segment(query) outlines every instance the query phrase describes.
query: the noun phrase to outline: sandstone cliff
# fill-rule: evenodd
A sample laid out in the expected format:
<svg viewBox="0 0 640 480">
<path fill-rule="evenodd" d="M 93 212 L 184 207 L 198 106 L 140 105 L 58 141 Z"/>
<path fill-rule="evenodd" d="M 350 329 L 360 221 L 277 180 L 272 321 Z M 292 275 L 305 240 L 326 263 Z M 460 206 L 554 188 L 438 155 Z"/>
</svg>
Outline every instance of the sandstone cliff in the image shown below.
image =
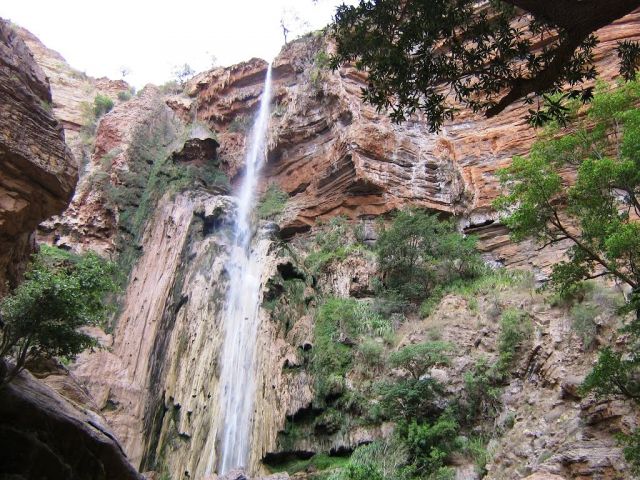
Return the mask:
<svg viewBox="0 0 640 480">
<path fill-rule="evenodd" d="M 202 73 L 189 82 L 184 94 L 167 96 L 151 87 L 105 116 L 97 128 L 95 148 L 71 208 L 61 218 L 45 227 L 47 240 L 76 249 L 96 248 L 109 255 L 126 253 L 131 274 L 112 336 L 105 337 L 108 349 L 83 354 L 73 366 L 136 465 L 163 474 L 203 478 L 209 454 L 216 441 L 221 312 L 226 284 L 225 262 L 229 245 L 229 219 L 235 205 L 225 188 L 184 176 L 187 166 L 212 164 L 236 180 L 241 173 L 247 132 L 261 92 L 267 63 L 254 59 L 238 65 Z M 287 458 L 318 453 L 348 453 L 360 444 L 389 435 L 387 426 L 349 426 L 328 433 L 321 406 L 316 405 L 313 374 L 305 368 L 305 358 L 314 350 L 314 309 L 318 295 L 371 299 L 375 265 L 369 251 L 335 262 L 313 282 L 303 264 L 319 222 L 342 214 L 361 224 L 366 241 L 374 240 L 373 218 L 410 204 L 459 217 L 461 227 L 480 236 L 482 248 L 492 260 L 510 266 L 529 268 L 541 277 L 564 249 L 532 255 L 531 244 L 513 245 L 489 205 L 497 194 L 496 170 L 508 163 L 513 155 L 526 153 L 536 134 L 523 121 L 524 109 L 516 105 L 491 121 L 470 114 L 436 135 L 429 133 L 419 118 L 398 127 L 360 100 L 364 77 L 352 68 L 328 71 L 321 53 L 329 47 L 321 37 L 311 36 L 289 44 L 274 62 L 274 100 L 269 137 L 269 160 L 263 171 L 263 189 L 275 182 L 290 196 L 278 226 L 262 223 L 253 246 L 264 263 L 258 381 L 250 471 L 257 473 Z M 526 309 L 536 320 L 536 338 L 502 398 L 506 418 L 500 419 L 503 436 L 495 445 L 488 478 L 519 478 L 537 471 L 569 477 L 630 478 L 612 434 L 629 428 L 636 421 L 625 406 L 576 397 L 575 387 L 594 359 L 569 330 L 567 312 L 547 304 L 529 287 L 481 294 L 475 311 L 464 296 L 448 296 L 430 318 L 410 318 L 400 327 L 394 348 L 427 338 L 435 327 L 459 348 L 460 355 L 453 369 L 439 373 L 460 381 L 465 368 L 480 355 L 495 355 L 497 332 L 492 307 Z M 639 14 L 633 14 L 600 32 L 602 42 L 596 55 L 603 78 L 612 78 L 617 67 L 610 50 L 617 39 L 638 37 Z M 221 146 L 217 152 L 201 148 L 191 161 L 184 141 L 202 127 Z M 299 305 L 283 295 L 284 283 L 295 279 L 306 282 Z M 613 329 L 611 317 L 603 316 L 600 331 L 604 342 Z M 309 437 L 291 439 L 289 426 L 297 424 Z M 458 464 L 463 479 L 471 467 L 466 457 Z M 347 379 L 352 387 L 363 379 L 357 373 Z"/>
<path fill-rule="evenodd" d="M 90 243 L 92 249 L 106 254 L 113 253 L 114 249 L 111 238 L 115 227 L 114 212 L 105 207 L 104 191 L 97 191 L 94 172 L 102 157 L 118 147 L 117 143 L 123 130 L 133 131 L 135 126 L 119 120 L 120 132 L 106 126 L 104 135 L 108 138 L 103 144 L 109 148 L 92 157 L 96 141 L 95 122 L 102 123 L 101 119 L 95 119 L 93 112 L 94 100 L 97 95 L 107 96 L 117 105 L 124 103 L 131 94 L 131 88 L 124 80 L 96 79 L 72 68 L 59 53 L 48 48 L 28 30 L 15 25 L 14 32 L 23 41 L 46 76 L 51 88 L 51 94 L 48 102 L 49 110 L 62 126 L 67 143 L 75 159 L 75 165 L 80 174 L 77 192 L 68 208 L 61 216 L 57 216 L 40 224 L 38 240 L 83 252 Z M 145 115 L 135 110 L 130 116 L 142 119 Z"/>
<path fill-rule="evenodd" d="M 6 282 L 14 286 L 32 249 L 32 233 L 40 222 L 64 209 L 71 198 L 77 179 L 77 169 L 70 151 L 66 145 L 63 130 L 51 113 L 51 96 L 47 79 L 27 48 L 9 23 L 0 19 L 0 95 L 2 99 L 0 106 L 0 253 L 0 295 L 6 291 Z"/>
</svg>

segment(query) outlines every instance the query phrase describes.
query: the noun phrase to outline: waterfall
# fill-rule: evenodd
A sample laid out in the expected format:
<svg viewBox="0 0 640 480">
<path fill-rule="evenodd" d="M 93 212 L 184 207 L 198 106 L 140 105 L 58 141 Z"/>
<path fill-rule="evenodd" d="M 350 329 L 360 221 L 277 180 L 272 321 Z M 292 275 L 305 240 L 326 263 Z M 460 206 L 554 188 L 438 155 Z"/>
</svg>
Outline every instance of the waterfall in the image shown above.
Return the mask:
<svg viewBox="0 0 640 480">
<path fill-rule="evenodd" d="M 220 425 L 217 439 L 208 459 L 206 473 L 211 473 L 216 465 L 218 474 L 223 474 L 234 468 L 247 466 L 249 456 L 255 392 L 256 350 L 262 267 L 251 248 L 253 234 L 252 215 L 255 204 L 255 193 L 260 169 L 265 160 L 267 131 L 271 96 L 271 65 L 269 65 L 266 76 L 258 113 L 254 120 L 245 161 L 245 172 L 239 190 L 230 257 L 226 266 L 229 276 L 229 287 L 227 292 L 223 322 L 225 334 L 220 360 L 221 370 L 219 384 Z"/>
</svg>

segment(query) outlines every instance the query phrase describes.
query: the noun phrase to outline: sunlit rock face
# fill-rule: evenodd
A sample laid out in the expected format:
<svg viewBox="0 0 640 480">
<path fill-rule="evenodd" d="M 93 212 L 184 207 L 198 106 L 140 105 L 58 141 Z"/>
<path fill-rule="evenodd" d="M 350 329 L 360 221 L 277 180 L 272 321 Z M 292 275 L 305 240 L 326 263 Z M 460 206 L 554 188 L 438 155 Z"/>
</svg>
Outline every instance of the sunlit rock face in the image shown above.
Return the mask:
<svg viewBox="0 0 640 480">
<path fill-rule="evenodd" d="M 51 97 L 48 102 L 49 110 L 62 126 L 67 144 L 72 152 L 79 175 L 79 181 L 71 205 L 62 215 L 54 217 L 41 224 L 38 230 L 38 240 L 44 242 L 79 251 L 91 249 L 105 255 L 114 254 L 114 235 L 117 222 L 115 212 L 108 206 L 104 190 L 96 177 L 96 172 L 105 172 L 106 176 L 112 174 L 111 166 L 102 161 L 104 156 L 122 156 L 132 133 L 138 124 L 145 121 L 145 109 L 149 109 L 150 97 L 149 92 L 141 98 L 135 97 L 129 102 L 119 99 L 124 95 L 130 95 L 131 88 L 124 80 L 96 79 L 72 68 L 59 53 L 47 47 L 28 30 L 14 25 L 15 34 L 26 44 L 51 86 Z M 111 99 L 120 113 L 112 113 L 95 121 L 96 125 L 92 126 L 94 100 L 98 94 Z M 127 107 L 120 107 L 125 102 Z"/>
<path fill-rule="evenodd" d="M 51 97 L 49 82 L 24 43 L 16 33 L 12 25 L 0 18 L 0 124 L 0 294 L 4 293 L 7 281 L 14 285 L 31 250 L 32 241 L 30 237 L 36 226 L 43 220 L 62 211 L 69 202 L 77 180 L 77 169 L 71 153 L 65 142 L 63 130 L 51 113 Z"/>
<path fill-rule="evenodd" d="M 124 205 L 119 205 L 113 194 L 114 188 L 124 184 L 131 175 L 138 174 L 134 170 L 139 150 L 152 147 L 142 143 L 141 137 L 149 137 L 143 132 L 159 130 L 157 143 L 162 145 L 169 141 L 173 134 L 174 114 L 164 103 L 160 91 L 152 86 L 148 86 L 128 101 L 117 105 L 108 113 L 101 118 L 96 128 L 93 152 L 83 168 L 80 180 L 72 201 L 67 210 L 61 215 L 41 224 L 38 232 L 40 241 L 77 251 L 93 250 L 105 256 L 115 256 L 117 252 L 117 236 L 120 225 L 119 212 Z M 145 183 L 150 172 L 146 171 L 139 175 L 141 184 Z M 166 128 L 170 133 L 162 132 Z"/>
<path fill-rule="evenodd" d="M 71 67 L 59 53 L 45 46 L 35 35 L 23 28 L 15 26 L 16 33 L 24 42 L 32 53 L 34 58 L 45 74 L 51 86 L 51 110 L 56 119 L 61 123 L 64 129 L 67 143 L 79 165 L 86 162 L 91 153 L 91 146 L 81 136 L 81 131 L 87 122 L 87 105 L 92 105 L 97 94 L 107 96 L 117 103 L 119 92 L 129 92 L 130 87 L 124 80 L 112 80 L 105 78 L 96 79 Z"/>
<path fill-rule="evenodd" d="M 519 102 L 491 120 L 465 111 L 437 134 L 431 133 L 420 117 L 396 126 L 385 116 L 360 100 L 361 88 L 366 85 L 366 76 L 352 68 L 342 68 L 334 73 L 324 66 L 321 51 L 332 49 L 322 39 L 309 36 L 288 44 L 274 61 L 275 98 L 271 130 L 269 160 L 263 178 L 265 183 L 276 182 L 292 197 L 286 217 L 281 223 L 284 237 L 307 230 L 318 221 L 342 214 L 352 218 L 365 218 L 386 213 L 410 205 L 425 207 L 446 214 L 456 214 L 467 232 L 478 234 L 482 248 L 503 264 L 535 268 L 543 274 L 567 245 L 532 255 L 532 245 L 515 246 L 508 240 L 508 232 L 499 223 L 491 204 L 500 191 L 496 171 L 508 164 L 514 155 L 526 154 L 537 133 L 525 121 L 526 106 Z M 255 104 L 266 65 L 263 61 L 253 60 L 231 68 L 214 70 L 197 76 L 190 85 L 188 92 L 193 98 L 191 113 L 221 131 L 221 153 L 232 159 L 241 158 L 242 137 L 235 133 L 235 120 Z M 602 80 L 617 77 L 618 63 L 613 49 L 619 40 L 639 38 L 640 13 L 634 13 L 599 31 L 600 44 L 594 54 Z"/>
</svg>

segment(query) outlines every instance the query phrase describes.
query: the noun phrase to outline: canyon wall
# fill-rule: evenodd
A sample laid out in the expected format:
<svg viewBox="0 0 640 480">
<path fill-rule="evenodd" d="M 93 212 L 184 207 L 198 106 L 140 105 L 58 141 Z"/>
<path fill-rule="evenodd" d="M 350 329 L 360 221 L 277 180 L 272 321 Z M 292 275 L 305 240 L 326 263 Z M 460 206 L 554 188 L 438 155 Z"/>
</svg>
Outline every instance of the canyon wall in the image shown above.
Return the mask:
<svg viewBox="0 0 640 480">
<path fill-rule="evenodd" d="M 33 232 L 39 223 L 52 215 L 59 213 L 66 207 L 73 193 L 77 179 L 77 169 L 72 155 L 66 144 L 62 128 L 51 112 L 51 95 L 47 78 L 11 24 L 0 18 L 0 95 L 2 99 L 0 106 L 0 253 L 0 295 L 6 292 L 7 283 L 15 287 L 30 254 L 33 250 Z"/>
<path fill-rule="evenodd" d="M 115 257 L 127 251 L 129 279 L 112 332 L 100 337 L 105 349 L 82 354 L 71 368 L 87 387 L 135 465 L 178 478 L 203 478 L 209 459 L 202 456 L 216 440 L 218 357 L 223 336 L 220 327 L 233 201 L 225 186 L 182 178 L 188 163 L 178 161 L 196 130 L 207 130 L 203 137 L 220 145 L 217 152 L 200 153 L 194 163 L 214 166 L 235 181 L 242 172 L 245 141 L 262 89 L 267 63 L 257 58 L 244 63 L 199 74 L 189 82 L 183 94 L 167 94 L 150 86 L 100 119 L 77 193 L 66 213 L 41 227 L 41 240 L 80 251 L 90 248 Z M 490 205 L 498 193 L 496 170 L 510 163 L 511 156 L 526 153 L 536 134 L 525 122 L 525 107 L 517 104 L 491 120 L 466 113 L 437 134 L 431 134 L 419 117 L 399 126 L 359 99 L 365 77 L 349 66 L 334 72 L 327 68 L 322 52 L 331 48 L 321 36 L 310 35 L 287 45 L 273 63 L 274 103 L 269 132 L 268 162 L 263 170 L 263 189 L 275 182 L 290 196 L 285 211 L 276 224 L 261 222 L 253 247 L 264 262 L 258 378 L 250 471 L 265 471 L 263 461 L 299 452 L 344 452 L 384 434 L 383 428 L 356 428 L 284 446 L 281 432 L 296 419 L 315 415 L 313 377 L 303 366 L 305 353 L 313 349 L 314 317 L 300 311 L 291 327 L 283 326 L 266 305 L 283 297 L 279 283 L 296 278 L 305 282 L 304 305 L 312 308 L 319 294 L 369 298 L 375 266 L 370 257 L 354 255 L 330 268 L 314 287 L 304 266 L 305 244 L 317 231 L 317 224 L 342 214 L 361 224 L 369 241 L 374 239 L 373 219 L 412 204 L 459 219 L 461 228 L 479 236 L 481 247 L 491 261 L 532 270 L 542 279 L 566 246 L 534 254 L 530 243 L 514 245 Z M 534 366 L 521 365 L 523 372 L 509 388 L 517 426 L 530 432 L 519 436 L 514 428 L 496 449 L 502 453 L 491 468 L 492 478 L 509 478 L 524 463 L 530 473 L 548 461 L 544 471 L 565 475 L 602 475 L 606 478 L 626 478 L 620 452 L 610 434 L 596 425 L 623 418 L 625 406 L 613 407 L 572 397 L 570 377 L 584 375 L 594 355 L 578 356 L 564 314 L 520 295 L 499 300 L 510 307 L 527 306 L 540 321 L 539 336 L 530 353 Z M 495 354 L 496 330 L 487 314 L 472 317 L 460 298 L 452 298 L 436 316 L 443 319 L 444 335 L 460 346 L 462 361 L 446 374 L 460 378 L 470 358 L 482 353 Z M 99 82 L 91 80 L 92 92 L 79 98 L 73 76 L 54 54 L 33 44 L 52 75 L 54 110 L 69 132 L 81 133 L 80 105 L 100 90 Z M 617 66 L 611 51 L 617 40 L 638 38 L 640 14 L 635 13 L 602 30 L 596 55 L 601 76 L 613 79 Z M 427 320 L 414 319 L 414 331 L 402 331 L 404 342 L 411 343 L 427 336 Z M 553 413 L 542 425 L 534 423 L 548 410 Z M 598 437 L 600 450 L 593 450 L 589 438 Z M 553 456 L 540 460 L 541 452 L 548 447 Z M 589 411 L 589 428 L 583 428 L 584 411 Z M 90 146 L 75 145 L 85 156 Z M 571 427 L 571 435 L 562 437 L 563 429 Z M 509 448 L 508 441 L 519 447 L 518 453 Z M 164 161 L 170 170 L 155 168 Z"/>
<path fill-rule="evenodd" d="M 78 169 L 71 151 L 65 142 L 65 135 L 61 124 L 54 118 L 49 81 L 22 39 L 21 29 L 0 18 L 0 159 L 0 298 L 19 283 L 30 254 L 35 251 L 35 230 L 40 222 L 63 211 L 71 200 L 78 177 Z M 139 480 L 140 476 L 131 464 L 103 418 L 92 409 L 97 409 L 86 390 L 70 376 L 68 370 L 52 359 L 49 365 L 29 365 L 38 380 L 24 370 L 9 384 L 0 386 L 0 477 L 21 479 L 47 477 L 76 479 L 93 478 Z M 8 371 L 3 357 L 0 371 Z M 0 317 L 0 328 L 6 327 Z"/>
</svg>

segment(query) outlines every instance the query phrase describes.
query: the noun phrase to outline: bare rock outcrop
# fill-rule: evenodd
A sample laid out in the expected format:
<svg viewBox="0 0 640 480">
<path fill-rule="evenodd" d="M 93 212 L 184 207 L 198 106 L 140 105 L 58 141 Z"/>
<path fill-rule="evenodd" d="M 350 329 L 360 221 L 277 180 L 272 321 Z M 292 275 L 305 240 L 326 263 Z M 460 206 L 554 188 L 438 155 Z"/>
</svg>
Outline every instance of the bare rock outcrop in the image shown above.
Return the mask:
<svg viewBox="0 0 640 480">
<path fill-rule="evenodd" d="M 93 411 L 72 403 L 43 383 L 34 379 L 26 370 L 0 391 L 0 477 L 24 480 L 44 478 L 60 480 L 81 480 L 89 478 L 103 478 L 107 480 L 143 480 L 136 470 L 128 461 L 120 445 L 103 419 Z"/>
<path fill-rule="evenodd" d="M 37 37 L 27 30 L 18 26 L 14 26 L 15 32 L 24 42 L 32 53 L 35 60 L 46 76 L 51 86 L 51 97 L 50 104 L 52 113 L 63 126 L 67 142 L 79 166 L 89 160 L 91 146 L 89 142 L 81 137 L 81 131 L 87 122 L 95 96 L 99 94 L 109 97 L 117 104 L 119 92 L 130 92 L 130 87 L 124 80 L 112 80 L 105 78 L 95 79 L 71 67 L 59 53 L 45 46 Z"/>
<path fill-rule="evenodd" d="M 50 112 L 51 97 L 48 81 L 24 43 L 15 32 L 12 25 L 0 18 L 0 131 L 0 295 L 5 291 L 5 281 L 14 286 L 31 248 L 31 235 L 38 223 L 47 218 L 62 211 L 71 199 L 77 180 L 77 169 L 71 153 L 66 144 L 62 128 Z"/>
</svg>

